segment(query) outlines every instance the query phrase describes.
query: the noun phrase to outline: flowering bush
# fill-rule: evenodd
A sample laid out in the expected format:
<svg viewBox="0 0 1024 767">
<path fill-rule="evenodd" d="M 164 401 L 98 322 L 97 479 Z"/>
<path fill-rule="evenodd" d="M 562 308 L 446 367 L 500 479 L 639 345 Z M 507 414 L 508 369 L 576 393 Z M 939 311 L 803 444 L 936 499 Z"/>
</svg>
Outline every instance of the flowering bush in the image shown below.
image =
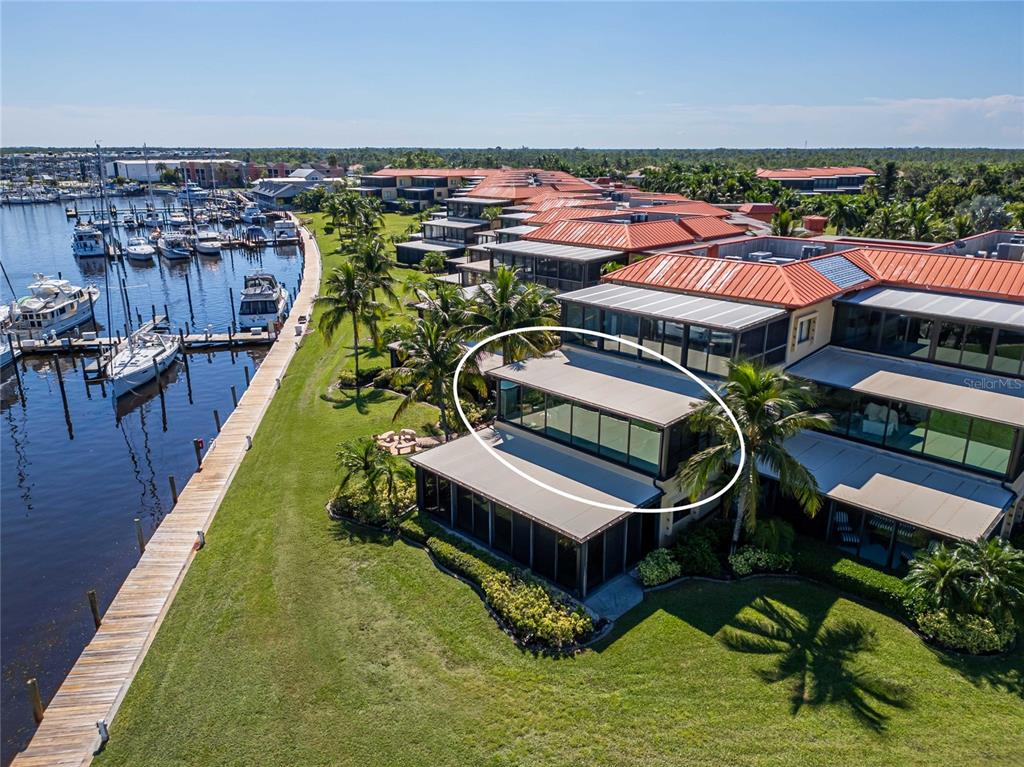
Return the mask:
<svg viewBox="0 0 1024 767">
<path fill-rule="evenodd" d="M 529 582 L 502 572 L 495 572 L 485 578 L 482 586 L 488 603 L 510 626 L 519 638 L 526 642 L 539 642 L 549 647 L 562 648 L 575 643 L 588 634 L 593 628 L 591 619 L 583 610 L 555 598 L 546 588 L 535 582 Z"/>
<path fill-rule="evenodd" d="M 670 551 L 666 549 L 656 549 L 647 555 L 640 563 L 638 567 L 641 582 L 646 586 L 654 586 L 681 576 L 681 568 L 679 563 Z"/>
<path fill-rule="evenodd" d="M 730 565 L 737 576 L 744 576 L 757 573 L 787 572 L 792 568 L 793 560 L 791 555 L 772 552 L 767 550 L 748 546 L 743 548 L 728 557 Z"/>
<path fill-rule="evenodd" d="M 937 610 L 919 615 L 917 619 L 920 630 L 929 638 L 951 649 L 973 654 L 997 652 L 1008 648 L 1015 639 L 1015 627 L 1011 621 L 995 621 L 983 616 L 968 614 L 960 615 L 952 614 L 945 610 Z"/>
</svg>

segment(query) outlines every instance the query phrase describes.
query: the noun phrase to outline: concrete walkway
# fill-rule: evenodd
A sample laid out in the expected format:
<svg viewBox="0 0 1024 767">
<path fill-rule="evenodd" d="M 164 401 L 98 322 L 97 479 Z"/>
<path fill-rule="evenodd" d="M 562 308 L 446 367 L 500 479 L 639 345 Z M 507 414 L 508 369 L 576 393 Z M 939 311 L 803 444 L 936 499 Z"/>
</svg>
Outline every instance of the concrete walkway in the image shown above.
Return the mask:
<svg viewBox="0 0 1024 767">
<path fill-rule="evenodd" d="M 207 531 L 261 421 L 296 350 L 299 337 L 297 317 L 310 315 L 314 298 L 319 288 L 321 261 L 316 242 L 305 229 L 300 229 L 306 251 L 302 283 L 286 325 L 204 458 L 201 471 L 194 474 L 180 494 L 178 502 L 146 543 L 146 550 L 121 587 L 102 620 L 102 624 L 73 667 L 45 711 L 45 716 L 29 745 L 12 763 L 17 767 L 81 767 L 89 764 L 100 743 L 97 722 L 103 721 L 110 725 L 152 642 L 196 553 L 197 531 Z"/>
<path fill-rule="evenodd" d="M 628 574 L 623 574 L 602 585 L 598 590 L 584 600 L 584 604 L 591 610 L 598 615 L 614 621 L 644 600 L 644 591 L 638 582 Z"/>
</svg>

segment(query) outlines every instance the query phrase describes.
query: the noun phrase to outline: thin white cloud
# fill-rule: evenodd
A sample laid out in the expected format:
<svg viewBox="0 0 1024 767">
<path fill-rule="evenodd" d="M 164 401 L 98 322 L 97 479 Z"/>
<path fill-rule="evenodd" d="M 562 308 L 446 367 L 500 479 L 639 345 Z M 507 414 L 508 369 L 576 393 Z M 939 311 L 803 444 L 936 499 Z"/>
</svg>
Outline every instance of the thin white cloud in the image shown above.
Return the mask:
<svg viewBox="0 0 1024 767">
<path fill-rule="evenodd" d="M 107 145 L 134 144 L 232 146 L 357 146 L 361 145 L 490 146 L 681 147 L 849 146 L 967 146 L 1024 147 L 1024 95 L 995 95 L 975 98 L 868 99 L 858 103 L 823 105 L 789 104 L 700 105 L 665 103 L 621 109 L 610 106 L 573 113 L 554 108 L 530 112 L 502 112 L 493 101 L 483 106 L 468 100 L 460 113 L 455 111 L 444 120 L 419 118 L 413 106 L 400 120 L 360 114 L 355 104 L 350 118 L 336 119 L 291 111 L 287 114 L 209 114 L 167 110 L 65 105 L 38 107 L 5 105 L 0 120 L 0 141 L 5 145 L 83 145 L 98 140 Z"/>
</svg>

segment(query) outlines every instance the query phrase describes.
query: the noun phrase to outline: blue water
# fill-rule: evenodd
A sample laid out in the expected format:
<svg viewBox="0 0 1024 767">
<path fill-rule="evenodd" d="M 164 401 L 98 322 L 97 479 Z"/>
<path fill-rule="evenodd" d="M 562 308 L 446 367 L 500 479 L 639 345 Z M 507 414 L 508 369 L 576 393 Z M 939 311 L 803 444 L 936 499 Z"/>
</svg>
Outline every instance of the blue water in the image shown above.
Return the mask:
<svg viewBox="0 0 1024 767">
<path fill-rule="evenodd" d="M 3 372 L 0 442 L 0 622 L 2 763 L 6 765 L 30 738 L 34 728 L 25 680 L 36 677 L 47 703 L 95 631 L 85 592 L 94 588 L 104 611 L 139 556 L 133 519 L 141 518 L 147 539 L 170 508 L 169 474 L 182 489 L 196 466 L 192 439 L 201 438 L 208 445 L 215 436 L 214 408 L 225 421 L 233 407 L 230 386 L 241 396 L 246 384 L 244 367 L 253 374 L 264 352 L 190 354 L 187 372 L 181 361 L 163 376 L 164 397 L 155 384 L 116 403 L 98 386 L 85 386 L 81 359 L 28 357 L 18 363 L 25 401 L 21 402 L 12 368 Z M 125 263 L 127 291 L 133 309 L 148 319 L 153 305 L 160 314 L 166 305 L 173 327 L 227 329 L 232 319 L 231 288 L 236 306 L 244 275 L 259 268 L 271 272 L 290 289 L 297 287 L 302 263 L 297 248 L 265 249 L 259 256 L 225 251 L 220 258 L 201 257 L 173 266 L 157 257 L 152 264 Z M 108 275 L 112 296 L 104 288 L 104 260 L 76 261 L 70 247 L 71 227 L 62 204 L 0 207 L 0 259 L 18 295 L 24 295 L 34 272 L 62 276 L 77 285 L 96 284 L 103 292 L 95 306 L 99 328 L 123 328 L 125 317 L 113 267 Z M 71 417 L 65 418 L 56 367 L 60 364 Z M 112 200 L 121 212 L 142 198 Z M 3 302 L 13 299 L 6 282 L 0 282 Z M 190 316 L 186 292 L 187 273 L 194 308 Z M 77 200 L 81 209 L 93 203 Z"/>
</svg>

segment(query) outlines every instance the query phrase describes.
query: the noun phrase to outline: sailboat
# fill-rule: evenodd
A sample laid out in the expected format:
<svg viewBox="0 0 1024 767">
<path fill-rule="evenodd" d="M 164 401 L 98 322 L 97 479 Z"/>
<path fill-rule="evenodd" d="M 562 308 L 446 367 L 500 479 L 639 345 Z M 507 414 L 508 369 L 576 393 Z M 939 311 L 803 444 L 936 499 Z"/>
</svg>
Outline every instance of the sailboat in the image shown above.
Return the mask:
<svg viewBox="0 0 1024 767">
<path fill-rule="evenodd" d="M 129 336 L 124 347 L 119 350 L 110 361 L 107 376 L 112 385 L 115 399 L 127 394 L 153 380 L 173 364 L 180 350 L 180 342 L 177 336 L 139 330 Z"/>
</svg>

